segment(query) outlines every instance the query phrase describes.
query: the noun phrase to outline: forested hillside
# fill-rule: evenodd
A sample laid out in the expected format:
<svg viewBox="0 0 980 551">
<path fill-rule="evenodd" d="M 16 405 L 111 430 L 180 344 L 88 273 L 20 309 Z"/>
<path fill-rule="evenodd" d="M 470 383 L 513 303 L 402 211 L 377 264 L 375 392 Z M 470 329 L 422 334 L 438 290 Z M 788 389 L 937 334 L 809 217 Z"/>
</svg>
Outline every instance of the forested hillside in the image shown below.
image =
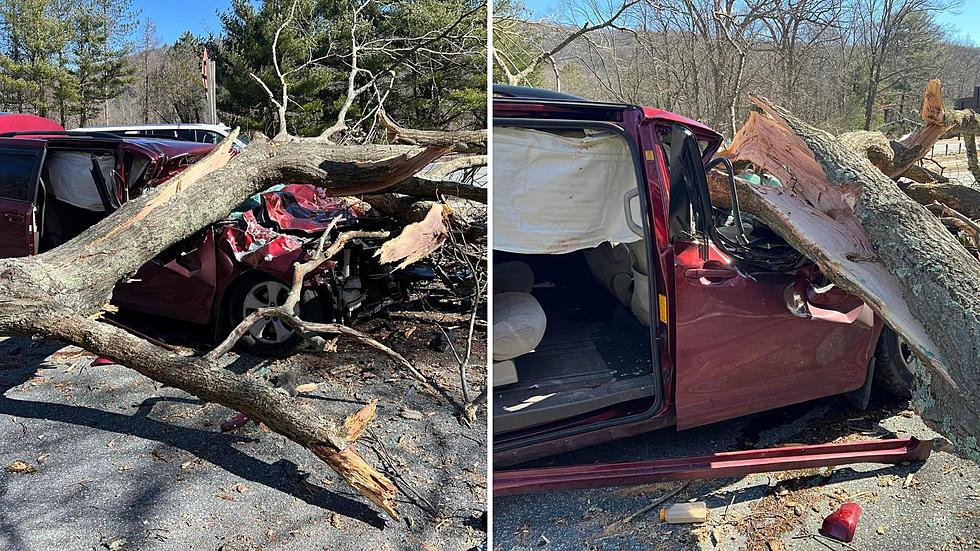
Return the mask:
<svg viewBox="0 0 980 551">
<path fill-rule="evenodd" d="M 730 137 L 745 114 L 747 92 L 759 94 L 828 130 L 880 129 L 901 131 L 917 108 L 925 84 L 930 77 L 942 79 L 945 98 L 968 97 L 980 82 L 980 48 L 960 40 L 937 22 L 939 12 L 956 8 L 956 3 L 937 0 L 631 0 L 609 4 L 572 0 L 548 18 L 534 18 L 519 4 L 507 0 L 495 3 L 494 47 L 496 81 L 541 86 L 598 100 L 611 100 L 657 106 L 704 121 Z M 555 52 L 568 36 L 576 38 Z"/>
</svg>

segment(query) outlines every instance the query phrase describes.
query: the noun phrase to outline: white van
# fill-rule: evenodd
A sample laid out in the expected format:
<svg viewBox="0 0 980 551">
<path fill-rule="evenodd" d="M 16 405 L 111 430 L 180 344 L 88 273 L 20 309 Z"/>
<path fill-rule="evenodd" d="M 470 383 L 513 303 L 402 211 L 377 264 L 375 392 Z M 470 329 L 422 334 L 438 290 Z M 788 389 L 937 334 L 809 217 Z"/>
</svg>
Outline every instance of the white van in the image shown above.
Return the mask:
<svg viewBox="0 0 980 551">
<path fill-rule="evenodd" d="M 232 129 L 224 124 L 178 123 L 174 124 L 154 124 L 87 127 L 69 130 L 69 132 L 90 132 L 94 131 L 111 133 L 126 136 L 139 136 L 216 144 L 228 136 Z M 246 146 L 249 140 L 240 134 L 235 141 L 235 147 L 240 151 Z"/>
</svg>

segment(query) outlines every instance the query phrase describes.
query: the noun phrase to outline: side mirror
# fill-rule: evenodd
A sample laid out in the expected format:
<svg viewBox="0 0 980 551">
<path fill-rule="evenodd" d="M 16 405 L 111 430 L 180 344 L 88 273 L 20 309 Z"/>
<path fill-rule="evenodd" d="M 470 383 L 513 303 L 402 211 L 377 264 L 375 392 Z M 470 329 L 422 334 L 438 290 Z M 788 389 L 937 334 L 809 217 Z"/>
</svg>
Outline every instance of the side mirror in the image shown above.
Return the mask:
<svg viewBox="0 0 980 551">
<path fill-rule="evenodd" d="M 643 227 L 634 220 L 633 216 L 632 201 L 639 198 L 639 190 L 637 187 L 626 192 L 624 196 L 624 206 L 627 225 L 632 232 L 641 238 L 645 238 Z"/>
<path fill-rule="evenodd" d="M 730 160 L 724 157 L 715 157 L 705 167 L 705 173 L 710 172 L 713 168 L 719 164 L 723 166 L 728 178 L 731 200 L 732 216 L 734 220 L 736 241 L 742 246 L 748 246 L 748 240 L 742 222 L 736 187 L 734 168 Z"/>
</svg>

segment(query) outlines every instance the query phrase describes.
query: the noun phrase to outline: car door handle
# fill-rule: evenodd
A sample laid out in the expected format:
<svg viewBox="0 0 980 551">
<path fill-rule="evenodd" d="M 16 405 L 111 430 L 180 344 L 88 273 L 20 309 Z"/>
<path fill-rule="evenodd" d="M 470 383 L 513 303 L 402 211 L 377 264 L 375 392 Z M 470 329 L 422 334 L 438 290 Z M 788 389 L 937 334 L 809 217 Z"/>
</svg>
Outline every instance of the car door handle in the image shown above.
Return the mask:
<svg viewBox="0 0 980 551">
<path fill-rule="evenodd" d="M 12 222 L 19 223 L 24 221 L 24 216 L 20 214 L 4 213 L 4 217 L 7 221 Z"/>
<path fill-rule="evenodd" d="M 684 275 L 688 278 L 694 279 L 725 280 L 733 278 L 737 276 L 738 272 L 732 269 L 716 268 L 690 268 L 685 270 Z"/>
</svg>

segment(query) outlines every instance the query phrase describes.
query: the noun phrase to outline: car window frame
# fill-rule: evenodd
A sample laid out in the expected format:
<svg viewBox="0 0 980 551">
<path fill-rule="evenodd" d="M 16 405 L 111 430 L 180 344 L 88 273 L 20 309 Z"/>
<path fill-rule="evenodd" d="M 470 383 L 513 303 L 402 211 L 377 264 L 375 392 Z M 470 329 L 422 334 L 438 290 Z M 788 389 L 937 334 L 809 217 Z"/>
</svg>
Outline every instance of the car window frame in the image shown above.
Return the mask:
<svg viewBox="0 0 980 551">
<path fill-rule="evenodd" d="M 0 155 L 7 154 L 23 154 L 34 156 L 34 164 L 31 173 L 26 196 L 24 199 L 18 198 L 8 197 L 0 193 L 0 199 L 8 201 L 14 201 L 33 205 L 36 201 L 41 169 L 43 162 L 45 151 L 45 147 L 31 147 L 19 145 L 8 144 L 0 144 Z"/>
</svg>

